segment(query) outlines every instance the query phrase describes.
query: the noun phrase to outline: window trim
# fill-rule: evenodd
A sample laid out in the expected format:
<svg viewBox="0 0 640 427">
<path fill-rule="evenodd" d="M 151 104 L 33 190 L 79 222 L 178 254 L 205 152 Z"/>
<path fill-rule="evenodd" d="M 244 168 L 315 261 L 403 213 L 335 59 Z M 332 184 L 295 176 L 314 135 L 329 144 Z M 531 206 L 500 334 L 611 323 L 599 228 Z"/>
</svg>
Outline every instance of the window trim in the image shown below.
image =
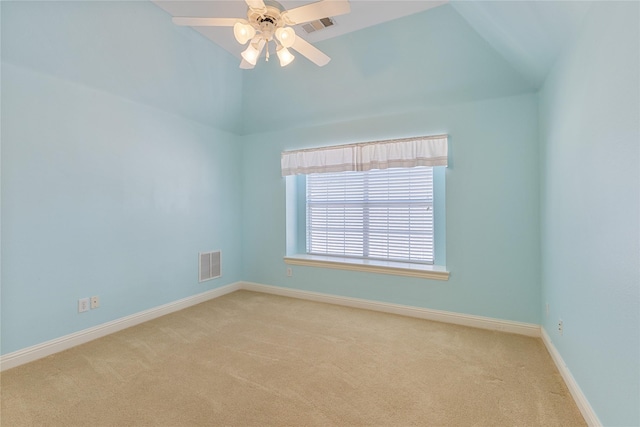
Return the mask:
<svg viewBox="0 0 640 427">
<path fill-rule="evenodd" d="M 305 201 L 306 185 L 306 174 L 301 174 L 284 176 L 285 200 L 285 245 L 284 264 L 354 271 L 447 281 L 450 274 L 447 268 L 446 246 L 446 183 L 447 167 L 433 167 L 434 202 L 434 264 L 415 264 L 396 261 L 349 259 L 342 259 L 338 257 L 306 254 L 306 205 Z"/>
<path fill-rule="evenodd" d="M 450 273 L 445 267 L 436 265 L 377 260 L 366 259 L 346 258 L 342 257 L 301 254 L 289 255 L 284 257 L 285 264 L 304 266 L 336 269 L 383 274 L 448 281 Z"/>
</svg>

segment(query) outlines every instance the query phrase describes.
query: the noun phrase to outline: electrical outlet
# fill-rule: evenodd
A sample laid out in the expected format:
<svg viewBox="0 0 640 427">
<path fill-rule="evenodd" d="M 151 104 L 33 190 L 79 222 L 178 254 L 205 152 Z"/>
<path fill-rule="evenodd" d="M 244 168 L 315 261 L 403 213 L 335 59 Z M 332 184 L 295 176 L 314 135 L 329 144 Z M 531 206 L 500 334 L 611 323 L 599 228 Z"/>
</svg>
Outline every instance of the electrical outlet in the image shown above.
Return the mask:
<svg viewBox="0 0 640 427">
<path fill-rule="evenodd" d="M 292 275 L 292 268 L 287 268 L 286 273 L 287 277 L 292 277 L 293 273 Z"/>
<path fill-rule="evenodd" d="M 563 320 L 561 319 L 559 319 L 558 326 L 558 330 L 560 335 L 562 336 L 563 334 Z"/>
<path fill-rule="evenodd" d="M 92 296 L 90 300 L 90 305 L 91 309 L 95 309 L 99 307 L 100 306 L 99 301 L 99 297 L 97 296 Z"/>
<path fill-rule="evenodd" d="M 82 298 L 78 300 L 78 312 L 80 313 L 88 311 L 90 306 L 90 302 L 89 298 Z"/>
</svg>

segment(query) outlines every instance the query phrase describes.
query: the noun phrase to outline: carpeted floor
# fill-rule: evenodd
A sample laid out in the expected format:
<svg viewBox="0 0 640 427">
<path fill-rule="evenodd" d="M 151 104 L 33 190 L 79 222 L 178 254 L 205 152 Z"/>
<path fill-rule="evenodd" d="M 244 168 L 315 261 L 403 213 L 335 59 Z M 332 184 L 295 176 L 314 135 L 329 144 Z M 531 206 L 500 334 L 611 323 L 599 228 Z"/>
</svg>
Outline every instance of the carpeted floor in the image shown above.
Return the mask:
<svg viewBox="0 0 640 427">
<path fill-rule="evenodd" d="M 244 291 L 239 291 L 5 372 L 1 376 L 2 407 L 1 426 L 218 426 L 364 426 L 584 426 L 584 421 L 540 339 L 463 327 L 375 312 Z"/>
</svg>

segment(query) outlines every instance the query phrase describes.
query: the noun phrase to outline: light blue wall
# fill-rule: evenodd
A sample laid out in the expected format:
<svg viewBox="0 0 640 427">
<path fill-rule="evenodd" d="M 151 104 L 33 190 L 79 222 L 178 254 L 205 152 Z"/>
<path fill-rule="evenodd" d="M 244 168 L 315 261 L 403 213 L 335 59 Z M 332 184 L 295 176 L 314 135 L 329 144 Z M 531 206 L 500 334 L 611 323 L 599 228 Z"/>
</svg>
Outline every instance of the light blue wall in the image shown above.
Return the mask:
<svg viewBox="0 0 640 427">
<path fill-rule="evenodd" d="M 316 44 L 334 59 L 321 69 L 300 57 L 284 69 L 275 62 L 260 62 L 254 71 L 245 75 L 243 92 L 244 104 L 243 142 L 244 272 L 245 280 L 314 291 L 535 323 L 539 322 L 539 182 L 537 120 L 537 101 L 530 85 L 469 26 L 449 5 Z M 443 133 L 450 134 L 450 166 L 446 171 L 446 261 L 452 277 L 446 282 L 294 266 L 294 277 L 285 278 L 285 179 L 280 176 L 280 151 L 290 149 Z"/>
<path fill-rule="evenodd" d="M 521 96 L 449 106 L 418 109 L 410 113 L 350 120 L 340 123 L 249 135 L 243 138 L 244 278 L 250 281 L 313 291 L 534 323 L 539 322 L 539 261 L 537 108 L 536 95 Z M 280 176 L 280 154 L 281 150 L 400 137 L 444 133 L 450 134 L 450 165 L 446 172 L 446 204 L 447 266 L 451 273 L 449 282 L 294 266 L 292 278 L 287 278 L 283 258 L 286 249 L 285 232 L 285 179 Z"/>
<path fill-rule="evenodd" d="M 4 354 L 236 281 L 241 279 L 241 152 L 237 135 L 213 127 L 233 116 L 224 128 L 237 126 L 241 81 L 234 57 L 205 41 L 193 40 L 194 33 L 175 28 L 166 14 L 147 2 L 80 2 L 2 3 L 2 278 L 1 345 Z M 198 251 L 223 250 L 223 278 L 198 284 Z M 77 298 L 100 295 L 101 308 L 77 314 Z M 216 106 L 199 103 L 208 95 L 214 96 Z"/>
<path fill-rule="evenodd" d="M 607 426 L 640 426 L 640 248 L 640 107 L 640 59 L 639 4 L 635 3 L 598 2 L 586 20 L 583 32 L 577 42 L 556 65 L 540 93 L 540 120 L 542 195 L 542 304 L 549 302 L 550 314 L 542 314 L 543 325 L 603 424 Z M 559 317 L 564 321 L 564 333 L 561 337 L 556 330 Z"/>
<path fill-rule="evenodd" d="M 242 75 L 238 71 L 237 59 L 190 28 L 176 26 L 171 21 L 171 16 L 148 1 L 2 1 L 2 60 L 18 64 L 148 105 L 228 131 L 238 132 L 242 118 L 241 106 Z"/>
<path fill-rule="evenodd" d="M 167 14 L 147 2 L 1 2 L 2 22 L 2 272 L 1 310 L 3 354 L 241 279 L 288 287 L 534 323 L 542 323 L 605 425 L 639 425 L 638 413 L 639 210 L 638 141 L 638 5 L 607 3 L 594 7 L 581 38 L 556 66 L 538 98 L 531 93 L 535 85 L 520 74 L 449 5 L 317 44 L 334 59 L 322 69 L 301 58 L 282 70 L 275 61 L 259 63 L 254 72 L 239 73 L 236 59 L 190 29 L 173 26 Z M 439 133 L 450 134 L 450 166 L 446 171 L 447 266 L 452 275 L 448 282 L 299 267 L 290 279 L 285 276 L 285 186 L 279 170 L 280 150 Z M 223 249 L 223 279 L 197 284 L 197 251 Z M 99 294 L 102 308 L 77 315 L 77 298 Z M 565 321 L 565 336 L 554 333 L 558 316 Z M 540 308 L 550 302 L 550 317 Z"/>
</svg>

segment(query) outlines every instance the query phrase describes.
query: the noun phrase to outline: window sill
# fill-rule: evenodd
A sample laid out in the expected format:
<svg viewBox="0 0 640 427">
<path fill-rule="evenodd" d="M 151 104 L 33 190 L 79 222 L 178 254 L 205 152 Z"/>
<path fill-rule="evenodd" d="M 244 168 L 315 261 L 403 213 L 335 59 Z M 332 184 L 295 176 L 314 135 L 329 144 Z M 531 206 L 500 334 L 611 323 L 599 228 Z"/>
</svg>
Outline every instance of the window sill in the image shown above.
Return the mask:
<svg viewBox="0 0 640 427">
<path fill-rule="evenodd" d="M 389 261 L 367 260 L 302 254 L 283 257 L 286 264 L 324 268 L 328 268 L 384 274 L 441 280 L 448 281 L 449 273 L 444 266 L 440 266 Z"/>
</svg>

